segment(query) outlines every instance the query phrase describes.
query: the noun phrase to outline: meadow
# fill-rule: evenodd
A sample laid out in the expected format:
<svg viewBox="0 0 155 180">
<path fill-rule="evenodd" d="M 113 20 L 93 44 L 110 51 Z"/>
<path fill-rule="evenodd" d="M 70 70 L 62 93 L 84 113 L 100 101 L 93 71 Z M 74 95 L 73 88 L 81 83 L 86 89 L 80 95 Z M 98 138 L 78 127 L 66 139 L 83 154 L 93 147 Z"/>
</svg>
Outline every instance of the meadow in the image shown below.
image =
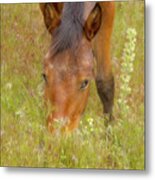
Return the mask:
<svg viewBox="0 0 155 180">
<path fill-rule="evenodd" d="M 80 121 L 80 127 L 71 134 L 53 136 L 47 131 L 46 124 L 47 110 L 44 105 L 43 94 L 43 90 L 44 82 L 41 75 L 43 68 L 43 58 L 50 44 L 50 37 L 44 26 L 43 19 L 38 4 L 1 4 L 1 129 L 0 134 L 1 144 L 0 148 L 1 152 L 1 166 L 40 167 L 67 168 L 87 168 L 110 169 L 134 169 L 143 170 L 145 167 L 145 148 L 144 143 L 145 139 L 144 100 L 144 1 L 137 0 L 128 2 L 116 2 L 116 13 L 113 32 L 111 49 L 113 68 L 115 80 L 115 97 L 114 112 L 115 122 L 106 124 L 106 119 L 102 113 L 102 107 L 96 91 L 95 83 L 91 82 L 91 92 L 86 110 Z"/>
</svg>

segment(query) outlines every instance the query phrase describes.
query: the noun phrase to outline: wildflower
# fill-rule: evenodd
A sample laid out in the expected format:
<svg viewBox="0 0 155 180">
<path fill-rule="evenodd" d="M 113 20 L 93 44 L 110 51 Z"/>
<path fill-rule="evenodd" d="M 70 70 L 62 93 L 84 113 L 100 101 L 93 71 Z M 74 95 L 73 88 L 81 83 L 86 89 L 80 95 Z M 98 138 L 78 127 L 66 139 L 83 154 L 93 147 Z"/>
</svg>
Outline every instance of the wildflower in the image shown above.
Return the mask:
<svg viewBox="0 0 155 180">
<path fill-rule="evenodd" d="M 15 115 L 20 117 L 21 118 L 25 116 L 25 112 L 22 110 L 20 110 L 16 112 Z"/>
<path fill-rule="evenodd" d="M 5 85 L 6 89 L 11 90 L 12 88 L 12 83 L 9 82 Z"/>
<path fill-rule="evenodd" d="M 122 117 L 126 117 L 125 116 L 129 110 L 130 109 L 128 105 L 126 104 L 128 103 L 127 98 L 128 96 L 131 92 L 130 83 L 131 77 L 131 73 L 132 73 L 134 68 L 133 67 L 133 63 L 135 59 L 135 54 L 136 40 L 136 34 L 137 34 L 135 29 L 133 28 L 129 28 L 127 31 L 127 42 L 125 44 L 122 57 L 121 71 L 120 82 L 120 88 L 121 90 L 120 95 L 118 101 L 119 106 L 120 104 L 121 109 L 122 115 L 125 115 Z"/>
</svg>

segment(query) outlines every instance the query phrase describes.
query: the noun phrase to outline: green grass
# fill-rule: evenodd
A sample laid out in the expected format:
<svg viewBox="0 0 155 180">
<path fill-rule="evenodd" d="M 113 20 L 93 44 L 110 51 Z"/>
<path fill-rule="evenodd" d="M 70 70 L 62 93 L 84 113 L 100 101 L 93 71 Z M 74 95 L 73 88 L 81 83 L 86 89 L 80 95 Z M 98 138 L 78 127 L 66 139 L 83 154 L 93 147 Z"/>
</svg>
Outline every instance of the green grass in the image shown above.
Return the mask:
<svg viewBox="0 0 155 180">
<path fill-rule="evenodd" d="M 37 4 L 27 4 L 1 5 L 1 166 L 17 166 L 40 167 L 78 168 L 122 169 L 144 169 L 144 21 L 144 5 L 143 1 L 137 1 L 133 2 L 116 2 L 116 13 L 115 22 L 112 40 L 112 57 L 114 68 L 116 90 L 114 112 L 116 122 L 105 127 L 105 119 L 102 113 L 102 107 L 96 91 L 94 81 L 91 85 L 91 93 L 85 113 L 81 119 L 80 127 L 74 133 L 63 136 L 58 135 L 54 136 L 48 133 L 45 125 L 47 112 L 44 106 L 42 94 L 43 88 L 43 81 L 41 76 L 42 70 L 42 61 L 44 56 L 48 49 L 50 42 L 50 37 L 45 29 L 41 13 Z M 118 99 L 121 93 L 120 87 L 121 83 L 120 79 L 123 48 L 126 42 L 126 32 L 128 28 L 135 28 L 137 34 L 136 51 L 136 55 L 134 63 L 134 71 L 131 75 L 131 80 L 129 85 L 132 91 L 126 98 L 130 108 L 130 112 L 122 112 L 119 106 Z M 121 113 L 126 113 L 126 116 L 122 116 Z"/>
</svg>

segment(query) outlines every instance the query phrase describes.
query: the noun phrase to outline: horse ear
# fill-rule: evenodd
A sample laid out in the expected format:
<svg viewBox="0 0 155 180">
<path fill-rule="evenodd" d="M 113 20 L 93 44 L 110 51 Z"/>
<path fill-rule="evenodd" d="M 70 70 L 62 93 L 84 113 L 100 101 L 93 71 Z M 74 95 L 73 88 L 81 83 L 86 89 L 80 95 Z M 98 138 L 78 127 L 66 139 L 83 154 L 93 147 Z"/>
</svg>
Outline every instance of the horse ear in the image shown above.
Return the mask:
<svg viewBox="0 0 155 180">
<path fill-rule="evenodd" d="M 84 26 L 84 31 L 86 36 L 88 40 L 91 40 L 95 36 L 99 29 L 101 24 L 102 12 L 101 7 L 98 5 L 96 5 L 89 15 Z"/>
<path fill-rule="evenodd" d="M 63 3 L 40 3 L 40 8 L 42 12 L 44 18 L 44 22 L 47 29 L 50 34 L 52 34 L 56 27 L 60 24 L 61 18 L 61 14 L 63 6 Z"/>
</svg>

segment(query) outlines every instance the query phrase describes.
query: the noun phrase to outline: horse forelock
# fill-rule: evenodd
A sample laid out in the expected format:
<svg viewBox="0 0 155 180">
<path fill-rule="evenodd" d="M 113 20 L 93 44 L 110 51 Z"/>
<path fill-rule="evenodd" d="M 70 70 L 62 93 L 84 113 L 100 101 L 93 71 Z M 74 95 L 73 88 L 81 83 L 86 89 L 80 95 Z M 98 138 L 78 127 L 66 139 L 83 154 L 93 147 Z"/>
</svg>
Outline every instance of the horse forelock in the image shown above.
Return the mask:
<svg viewBox="0 0 155 180">
<path fill-rule="evenodd" d="M 54 32 L 53 34 L 52 47 L 51 46 L 52 54 L 54 55 L 67 49 L 70 49 L 75 50 L 81 38 L 82 38 L 84 21 L 83 14 L 84 16 L 84 3 L 80 2 L 72 2 L 68 3 L 64 3 L 64 6 L 61 18 L 61 22 L 60 24 Z"/>
</svg>

